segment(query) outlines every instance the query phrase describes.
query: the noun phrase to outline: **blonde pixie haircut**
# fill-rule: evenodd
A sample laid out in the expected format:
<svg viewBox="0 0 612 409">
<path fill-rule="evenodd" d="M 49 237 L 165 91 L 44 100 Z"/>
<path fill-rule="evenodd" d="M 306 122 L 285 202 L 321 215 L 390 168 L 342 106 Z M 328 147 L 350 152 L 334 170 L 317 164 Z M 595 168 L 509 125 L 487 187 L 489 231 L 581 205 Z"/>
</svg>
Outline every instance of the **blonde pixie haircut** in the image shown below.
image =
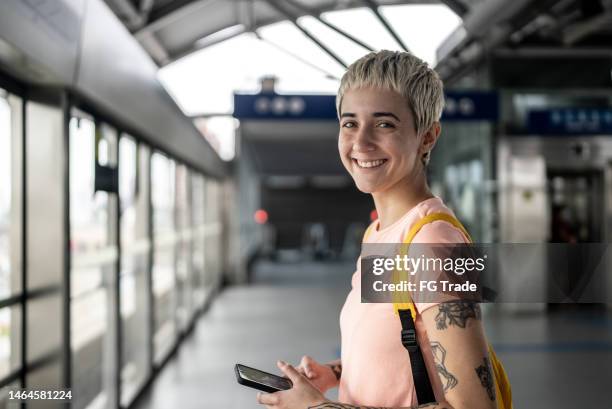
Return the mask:
<svg viewBox="0 0 612 409">
<path fill-rule="evenodd" d="M 409 52 L 397 52 L 385 50 L 372 52 L 362 57 L 350 65 L 342 78 L 336 99 L 337 112 L 339 117 L 343 96 L 348 89 L 368 87 L 387 89 L 395 91 L 405 99 L 414 117 L 415 127 L 418 136 L 428 131 L 435 122 L 440 120 L 444 106 L 443 84 L 437 73 L 423 61 Z"/>
</svg>

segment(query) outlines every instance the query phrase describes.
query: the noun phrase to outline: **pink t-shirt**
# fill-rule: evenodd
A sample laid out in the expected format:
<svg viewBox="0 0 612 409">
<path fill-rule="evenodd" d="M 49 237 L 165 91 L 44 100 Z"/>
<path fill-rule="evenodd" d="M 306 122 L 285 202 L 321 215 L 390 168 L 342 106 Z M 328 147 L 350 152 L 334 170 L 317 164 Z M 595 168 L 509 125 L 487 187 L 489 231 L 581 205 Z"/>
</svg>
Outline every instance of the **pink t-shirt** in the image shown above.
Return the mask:
<svg viewBox="0 0 612 409">
<path fill-rule="evenodd" d="M 357 271 L 352 275 L 352 289 L 348 295 L 340 315 L 342 373 L 339 386 L 339 402 L 348 404 L 389 407 L 403 407 L 417 405 L 416 397 L 408 352 L 401 343 L 401 323 L 392 303 L 378 304 L 361 303 L 361 283 L 360 260 L 357 260 Z M 365 242 L 370 243 L 401 243 L 412 225 L 421 218 L 431 213 L 444 212 L 455 216 L 450 209 L 445 206 L 441 199 L 434 197 L 420 203 L 391 225 L 381 230 L 378 229 L 378 221 L 375 221 Z M 422 227 L 413 240 L 414 243 L 462 243 L 467 242 L 463 234 L 449 223 L 442 221 L 435 221 Z M 419 342 L 430 374 L 437 374 L 428 338 L 420 314 L 415 323 Z M 438 376 L 430 376 L 436 400 L 443 399 L 444 393 Z M 414 303 L 419 314 L 436 303 Z"/>
</svg>

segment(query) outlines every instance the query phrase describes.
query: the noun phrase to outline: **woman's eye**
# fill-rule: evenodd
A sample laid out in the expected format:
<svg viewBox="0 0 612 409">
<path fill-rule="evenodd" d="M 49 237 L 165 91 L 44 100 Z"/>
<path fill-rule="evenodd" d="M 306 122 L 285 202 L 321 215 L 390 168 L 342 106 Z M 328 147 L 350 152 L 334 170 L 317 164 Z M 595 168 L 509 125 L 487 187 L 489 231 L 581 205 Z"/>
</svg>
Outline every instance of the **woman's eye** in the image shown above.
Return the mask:
<svg viewBox="0 0 612 409">
<path fill-rule="evenodd" d="M 341 126 L 344 128 L 354 128 L 355 126 L 356 125 L 352 122 L 346 122 Z"/>
<path fill-rule="evenodd" d="M 394 125 L 390 123 L 386 122 L 382 122 L 377 124 L 377 127 L 382 128 L 394 128 Z"/>
</svg>

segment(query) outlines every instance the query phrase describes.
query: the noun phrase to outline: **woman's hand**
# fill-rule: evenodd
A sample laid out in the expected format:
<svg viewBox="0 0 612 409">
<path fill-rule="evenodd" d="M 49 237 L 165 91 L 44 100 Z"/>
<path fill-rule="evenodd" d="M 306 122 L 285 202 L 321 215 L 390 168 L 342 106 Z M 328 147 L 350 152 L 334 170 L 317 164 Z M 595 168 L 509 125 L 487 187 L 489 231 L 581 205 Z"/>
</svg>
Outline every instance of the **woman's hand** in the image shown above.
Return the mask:
<svg viewBox="0 0 612 409">
<path fill-rule="evenodd" d="M 331 388 L 337 386 L 339 380 L 338 378 L 339 372 L 337 376 L 336 374 L 330 365 L 324 365 L 319 363 L 309 356 L 303 356 L 299 366 L 295 368 L 299 373 L 303 375 L 322 393 L 324 393 Z M 335 367 L 340 368 L 339 360 Z"/>
<path fill-rule="evenodd" d="M 271 393 L 258 392 L 257 397 L 257 402 L 264 405 L 269 409 L 302 409 L 322 404 L 327 401 L 323 394 L 307 379 L 292 366 L 282 361 L 276 362 L 281 371 L 293 382 L 293 387 L 288 390 Z"/>
</svg>

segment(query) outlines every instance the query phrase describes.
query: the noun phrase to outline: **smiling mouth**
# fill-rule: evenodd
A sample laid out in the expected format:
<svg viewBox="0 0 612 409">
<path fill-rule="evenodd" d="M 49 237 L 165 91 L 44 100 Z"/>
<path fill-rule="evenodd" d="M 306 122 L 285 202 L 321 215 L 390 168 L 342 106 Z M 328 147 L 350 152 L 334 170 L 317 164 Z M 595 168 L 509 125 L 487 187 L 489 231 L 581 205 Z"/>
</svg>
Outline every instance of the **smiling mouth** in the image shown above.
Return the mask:
<svg viewBox="0 0 612 409">
<path fill-rule="evenodd" d="M 352 159 L 354 163 L 356 163 L 359 168 L 376 168 L 381 166 L 388 161 L 386 160 L 388 159 L 381 159 L 365 161 L 366 160 L 360 160 L 353 158 Z"/>
</svg>

